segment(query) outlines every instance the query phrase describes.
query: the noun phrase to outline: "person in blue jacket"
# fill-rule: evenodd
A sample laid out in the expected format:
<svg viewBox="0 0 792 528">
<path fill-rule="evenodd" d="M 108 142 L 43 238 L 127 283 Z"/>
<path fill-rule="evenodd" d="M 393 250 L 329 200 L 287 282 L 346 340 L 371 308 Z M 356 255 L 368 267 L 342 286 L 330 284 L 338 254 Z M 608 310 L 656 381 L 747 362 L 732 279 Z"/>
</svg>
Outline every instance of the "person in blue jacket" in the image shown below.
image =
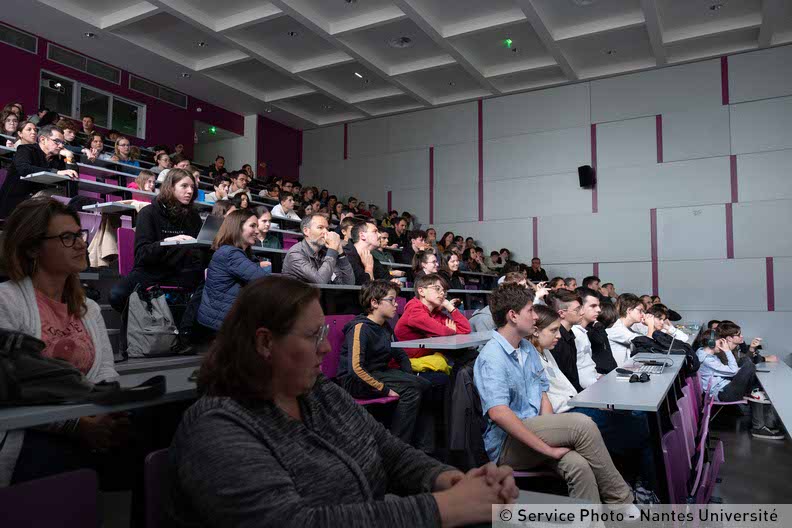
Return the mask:
<svg viewBox="0 0 792 528">
<path fill-rule="evenodd" d="M 255 262 L 252 258 L 251 246 L 256 245 L 258 238 L 258 219 L 256 215 L 246 210 L 236 210 L 227 215 L 213 242 L 212 247 L 215 252 L 208 267 L 206 281 L 197 317 L 200 324 L 211 330 L 218 331 L 226 315 L 235 301 L 241 288 L 251 281 L 271 274 L 272 270 L 270 261 Z"/>
</svg>

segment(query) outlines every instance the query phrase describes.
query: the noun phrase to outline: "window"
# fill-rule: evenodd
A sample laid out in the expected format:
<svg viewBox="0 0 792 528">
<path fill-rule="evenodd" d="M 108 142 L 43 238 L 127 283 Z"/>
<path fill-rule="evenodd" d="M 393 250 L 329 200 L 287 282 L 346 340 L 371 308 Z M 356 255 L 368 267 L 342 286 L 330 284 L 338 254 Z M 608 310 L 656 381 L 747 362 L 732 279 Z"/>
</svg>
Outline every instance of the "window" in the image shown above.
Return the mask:
<svg viewBox="0 0 792 528">
<path fill-rule="evenodd" d="M 169 89 L 130 74 L 129 89 L 142 93 L 185 109 L 187 108 L 188 104 L 187 96 L 178 92 Z"/>
<path fill-rule="evenodd" d="M 116 84 L 120 84 L 121 70 L 99 62 L 85 56 L 60 47 L 49 42 L 47 50 L 48 52 L 47 58 L 52 61 L 84 72 L 94 76 Z"/>
<path fill-rule="evenodd" d="M 26 33 L 22 32 L 4 24 L 0 24 L 0 41 L 12 46 L 16 47 L 35 54 L 37 53 L 37 45 L 38 41 L 36 37 Z"/>
<path fill-rule="evenodd" d="M 78 120 L 84 115 L 90 115 L 94 117 L 95 123 L 99 127 L 119 130 L 122 134 L 141 138 L 145 138 L 145 105 L 133 102 L 84 84 L 41 70 L 39 107 L 44 107 L 57 112 L 63 116 Z"/>
</svg>

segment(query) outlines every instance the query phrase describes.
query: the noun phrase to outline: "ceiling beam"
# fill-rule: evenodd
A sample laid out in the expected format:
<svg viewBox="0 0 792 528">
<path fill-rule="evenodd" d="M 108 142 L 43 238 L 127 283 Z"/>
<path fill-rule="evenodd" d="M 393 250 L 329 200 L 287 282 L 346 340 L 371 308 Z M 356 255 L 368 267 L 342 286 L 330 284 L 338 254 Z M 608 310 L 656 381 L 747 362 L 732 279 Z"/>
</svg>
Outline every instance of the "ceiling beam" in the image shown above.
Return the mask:
<svg viewBox="0 0 792 528">
<path fill-rule="evenodd" d="M 658 66 L 666 65 L 667 61 L 667 56 L 665 48 L 663 44 L 663 34 L 658 7 L 657 6 L 656 0 L 641 0 L 641 6 L 646 24 L 648 34 L 654 57 Z"/>
<path fill-rule="evenodd" d="M 330 33 L 334 36 L 338 36 L 356 31 L 360 31 L 397 21 L 407 17 L 401 10 L 394 6 L 389 6 L 374 12 L 356 16 L 339 22 L 334 22 L 330 24 Z"/>
<path fill-rule="evenodd" d="M 772 41 L 777 23 L 783 16 L 783 5 L 786 0 L 762 0 L 762 17 L 758 42 L 759 48 L 764 48 L 772 45 Z"/>
<path fill-rule="evenodd" d="M 147 2 L 141 2 L 129 6 L 104 16 L 99 21 L 99 27 L 104 30 L 114 30 L 149 17 L 160 11 L 157 7 Z"/>
<path fill-rule="evenodd" d="M 276 7 L 270 4 L 266 4 L 217 20 L 214 25 L 215 31 L 220 32 L 230 31 L 242 29 L 250 26 L 259 23 L 274 19 L 284 15 L 282 11 Z"/>
<path fill-rule="evenodd" d="M 526 16 L 540 40 L 551 55 L 569 80 L 578 80 L 578 75 L 573 68 L 555 39 L 547 25 L 542 18 L 538 10 L 532 0 L 515 0 Z"/>
<path fill-rule="evenodd" d="M 473 64 L 471 60 L 467 57 L 449 41 L 444 38 L 441 33 L 441 28 L 436 27 L 436 23 L 428 13 L 414 0 L 393 0 L 394 4 L 398 7 L 423 31 L 444 51 L 450 55 L 470 76 L 474 78 L 479 85 L 491 95 L 500 93 L 490 81 L 485 78 L 483 73 Z"/>
</svg>

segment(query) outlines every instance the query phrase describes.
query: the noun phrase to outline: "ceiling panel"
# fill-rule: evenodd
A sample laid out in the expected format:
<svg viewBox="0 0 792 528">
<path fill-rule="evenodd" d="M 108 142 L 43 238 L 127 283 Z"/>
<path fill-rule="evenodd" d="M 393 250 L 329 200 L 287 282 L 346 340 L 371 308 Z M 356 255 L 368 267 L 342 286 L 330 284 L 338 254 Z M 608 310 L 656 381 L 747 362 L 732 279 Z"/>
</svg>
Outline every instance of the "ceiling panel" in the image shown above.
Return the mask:
<svg viewBox="0 0 792 528">
<path fill-rule="evenodd" d="M 740 27 L 744 25 L 755 25 L 761 23 L 761 0 L 741 0 L 737 1 L 717 0 L 658 0 L 657 2 L 661 24 L 666 32 L 665 42 L 673 41 L 698 35 L 717 32 L 725 28 Z"/>
<path fill-rule="evenodd" d="M 362 117 L 362 114 L 356 112 L 349 107 L 330 98 L 325 95 L 316 93 L 293 98 L 273 104 L 288 111 L 292 111 L 307 117 L 314 122 L 318 124 L 323 124 L 336 120 L 351 119 L 355 117 Z"/>
<path fill-rule="evenodd" d="M 388 82 L 358 63 L 349 63 L 304 74 L 304 77 L 310 81 L 316 83 L 342 95 L 342 99 L 355 98 L 369 98 L 384 90 L 395 90 L 392 84 Z"/>
<path fill-rule="evenodd" d="M 515 0 L 421 0 L 420 5 L 431 18 L 436 21 L 442 30 L 441 34 L 445 34 L 452 28 L 458 30 L 467 23 L 470 24 L 482 19 L 491 19 L 492 23 L 500 17 L 512 15 L 521 11 Z"/>
<path fill-rule="evenodd" d="M 519 72 L 489 80 L 497 89 L 503 92 L 510 92 L 522 90 L 534 89 L 539 87 L 560 84 L 566 82 L 566 77 L 558 66 L 536 70 Z"/>
<path fill-rule="evenodd" d="M 266 92 L 285 90 L 298 87 L 302 85 L 299 81 L 278 72 L 270 68 L 256 60 L 249 60 L 218 68 L 212 71 L 213 76 L 221 80 L 224 78 L 249 86 L 254 89 Z"/>
<path fill-rule="evenodd" d="M 379 99 L 375 101 L 369 101 L 356 105 L 366 112 L 372 115 L 380 115 L 388 113 L 395 113 L 420 108 L 424 106 L 410 96 L 402 95 L 383 99 Z"/>
<path fill-rule="evenodd" d="M 459 98 L 469 98 L 471 93 L 481 93 L 481 87 L 461 66 L 453 64 L 449 66 L 407 74 L 399 77 L 406 86 L 427 97 L 435 100 L 436 105 L 441 102 L 450 102 Z"/>
<path fill-rule="evenodd" d="M 77 7 L 89 12 L 98 17 L 102 17 L 128 7 L 129 7 L 129 0 L 70 0 L 68 3 L 72 4 Z M 148 5 L 151 6 L 148 2 L 140 2 L 141 7 Z M 67 2 L 62 3 L 67 4 Z"/>
<path fill-rule="evenodd" d="M 609 29 L 622 20 L 629 20 L 636 17 L 643 18 L 640 0 L 531 0 L 531 3 L 535 6 L 552 33 L 557 38 L 565 32 L 577 27 L 586 27 L 592 32 L 604 29 Z M 689 0 L 681 0 L 685 3 Z"/>
<path fill-rule="evenodd" d="M 245 45 L 249 45 L 254 49 L 263 49 L 273 52 L 278 57 L 288 62 L 290 66 L 296 67 L 297 63 L 337 53 L 339 52 L 331 43 L 311 31 L 289 16 L 283 16 L 235 31 L 228 35 L 232 39 Z"/>
<path fill-rule="evenodd" d="M 263 7 L 267 5 L 272 5 L 268 2 L 259 0 L 225 0 L 221 1 L 213 0 L 182 0 L 187 4 L 205 13 L 211 17 L 224 18 L 244 12 L 257 7 Z"/>
<path fill-rule="evenodd" d="M 639 27 L 624 30 L 592 35 L 560 43 L 561 49 L 576 71 L 583 77 L 588 77 L 613 73 L 627 69 L 640 69 L 650 67 L 656 64 L 645 28 Z"/>
<path fill-rule="evenodd" d="M 480 71 L 486 76 L 496 75 L 519 69 L 528 69 L 555 63 L 553 58 L 542 43 L 529 23 L 525 22 L 504 27 L 478 32 L 473 34 L 452 39 L 454 44 L 473 64 Z"/>
<path fill-rule="evenodd" d="M 329 23 L 337 23 L 357 17 L 364 17 L 383 9 L 395 7 L 390 0 L 357 0 L 353 2 L 349 2 L 345 0 L 286 0 L 285 3 L 299 11 L 303 10 L 317 14 L 325 21 Z"/>
<path fill-rule="evenodd" d="M 669 62 L 678 62 L 710 57 L 719 56 L 725 52 L 737 52 L 756 48 L 758 43 L 759 29 L 752 28 L 745 30 L 729 32 L 670 44 L 666 46 Z"/>
</svg>

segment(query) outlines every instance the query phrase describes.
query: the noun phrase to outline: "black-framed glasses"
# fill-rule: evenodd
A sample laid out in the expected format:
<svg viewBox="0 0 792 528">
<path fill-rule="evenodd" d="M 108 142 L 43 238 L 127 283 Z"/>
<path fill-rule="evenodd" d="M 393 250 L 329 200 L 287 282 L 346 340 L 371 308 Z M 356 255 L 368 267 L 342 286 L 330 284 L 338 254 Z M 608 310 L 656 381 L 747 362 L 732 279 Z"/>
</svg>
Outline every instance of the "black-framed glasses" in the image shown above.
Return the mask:
<svg viewBox="0 0 792 528">
<path fill-rule="evenodd" d="M 62 139 L 47 138 L 51 141 L 56 144 L 56 145 L 61 147 L 65 145 L 65 143 Z"/>
<path fill-rule="evenodd" d="M 64 247 L 69 248 L 73 247 L 79 237 L 83 242 L 87 242 L 88 235 L 89 231 L 87 229 L 83 229 L 75 232 L 68 232 L 58 235 L 41 237 L 42 240 L 59 239 Z"/>
</svg>

